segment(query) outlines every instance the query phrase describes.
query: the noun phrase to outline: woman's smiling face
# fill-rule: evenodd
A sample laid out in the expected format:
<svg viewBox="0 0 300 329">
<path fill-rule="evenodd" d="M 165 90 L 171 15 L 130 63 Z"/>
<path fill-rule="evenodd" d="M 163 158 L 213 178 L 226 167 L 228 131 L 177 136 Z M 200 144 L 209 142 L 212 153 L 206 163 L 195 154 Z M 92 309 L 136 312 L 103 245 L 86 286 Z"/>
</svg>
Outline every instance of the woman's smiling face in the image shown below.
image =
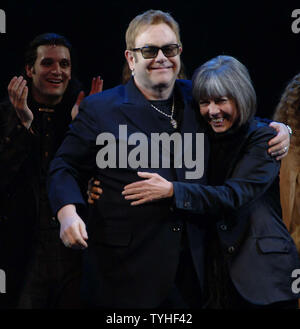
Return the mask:
<svg viewBox="0 0 300 329">
<path fill-rule="evenodd" d="M 224 132 L 231 128 L 238 118 L 239 116 L 238 112 L 237 107 L 234 100 L 224 96 L 216 98 L 212 99 L 200 99 L 199 104 L 200 109 L 200 113 L 205 119 L 216 133 Z"/>
</svg>

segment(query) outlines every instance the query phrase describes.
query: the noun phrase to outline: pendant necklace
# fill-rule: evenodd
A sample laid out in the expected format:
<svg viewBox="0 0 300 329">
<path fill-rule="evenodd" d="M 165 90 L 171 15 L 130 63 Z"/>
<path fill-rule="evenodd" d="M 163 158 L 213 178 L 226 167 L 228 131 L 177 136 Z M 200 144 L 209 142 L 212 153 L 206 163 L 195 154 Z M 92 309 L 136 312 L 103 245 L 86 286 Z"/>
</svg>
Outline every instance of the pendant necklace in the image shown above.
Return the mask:
<svg viewBox="0 0 300 329">
<path fill-rule="evenodd" d="M 170 115 L 162 111 L 155 106 L 151 103 L 150 102 L 151 107 L 155 109 L 157 111 L 170 119 L 170 122 L 173 128 L 176 129 L 178 125 L 177 126 L 177 121 L 173 118 L 174 112 L 174 98 L 173 96 L 173 101 L 172 106 L 171 113 Z"/>
</svg>

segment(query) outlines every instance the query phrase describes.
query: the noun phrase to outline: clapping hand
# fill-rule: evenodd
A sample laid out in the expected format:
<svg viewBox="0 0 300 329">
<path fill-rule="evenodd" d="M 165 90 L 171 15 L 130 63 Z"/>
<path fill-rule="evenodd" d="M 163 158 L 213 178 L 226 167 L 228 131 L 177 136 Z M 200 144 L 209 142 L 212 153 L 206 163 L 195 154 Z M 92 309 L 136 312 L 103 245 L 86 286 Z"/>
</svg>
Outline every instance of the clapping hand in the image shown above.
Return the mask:
<svg viewBox="0 0 300 329">
<path fill-rule="evenodd" d="M 34 117 L 32 112 L 29 108 L 27 103 L 28 91 L 27 81 L 21 76 L 17 77 L 13 77 L 8 86 L 8 92 L 10 101 L 14 108 L 15 108 L 17 116 L 18 116 L 23 126 L 24 125 L 28 130 L 30 127 Z"/>
<path fill-rule="evenodd" d="M 103 87 L 103 80 L 102 80 L 99 75 L 98 77 L 95 77 L 92 79 L 91 88 L 89 95 L 92 95 L 102 91 Z M 85 95 L 84 91 L 81 91 L 78 96 L 74 106 L 73 107 L 71 112 L 72 120 L 74 120 L 78 113 L 80 104 L 83 99 L 85 96 Z"/>
</svg>

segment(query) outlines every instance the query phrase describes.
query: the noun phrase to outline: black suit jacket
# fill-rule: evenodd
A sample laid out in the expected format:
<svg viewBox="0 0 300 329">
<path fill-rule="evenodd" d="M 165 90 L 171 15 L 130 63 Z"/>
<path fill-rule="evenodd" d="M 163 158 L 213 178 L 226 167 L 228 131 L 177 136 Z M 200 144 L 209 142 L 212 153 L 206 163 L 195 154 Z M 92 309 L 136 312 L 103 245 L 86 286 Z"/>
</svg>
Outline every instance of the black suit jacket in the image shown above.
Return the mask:
<svg viewBox="0 0 300 329">
<path fill-rule="evenodd" d="M 92 209 L 88 222 L 89 246 L 86 251 L 84 291 L 92 304 L 105 307 L 116 307 L 145 308 L 158 306 L 167 296 L 173 284 L 179 259 L 184 221 L 189 218 L 174 210 L 170 201 L 159 201 L 135 207 L 130 206 L 130 202 L 125 200 L 121 193 L 125 185 L 140 179 L 137 175 L 137 169 L 127 168 L 120 168 L 117 155 L 117 168 L 98 169 L 95 159 L 100 148 L 95 142 L 99 133 L 111 133 L 116 139 L 116 150 L 124 141 L 119 134 L 119 125 L 126 125 L 128 135 L 135 133 L 144 133 L 150 146 L 150 133 L 162 133 L 162 121 L 166 119 L 153 109 L 131 80 L 127 85 L 117 87 L 87 98 L 82 104 L 79 115 L 71 125 L 67 136 L 51 165 L 49 185 L 49 198 L 55 213 L 65 204 L 76 204 L 79 210 L 84 204 L 82 193 L 87 193 L 79 187 L 89 176 L 94 175 L 100 179 L 104 193 Z M 177 80 L 175 86 L 176 98 L 181 99 L 182 115 L 179 133 L 193 133 L 193 138 L 199 129 L 192 103 L 190 82 Z M 187 221 L 187 229 L 198 276 L 202 276 L 202 258 L 203 254 L 202 241 L 203 230 L 200 226 Z M 149 167 L 141 170 L 155 172 L 170 180 L 188 181 L 185 177 L 186 169 L 184 162 L 182 168 L 152 168 L 149 162 Z M 126 156 L 134 149 L 135 145 L 128 145 Z M 204 176 L 200 179 L 189 180 L 194 183 L 204 182 Z M 190 143 L 186 148 L 191 148 L 196 143 Z"/>
<path fill-rule="evenodd" d="M 226 171 L 226 179 L 221 186 L 213 186 L 193 185 L 174 181 L 175 204 L 178 209 L 184 209 L 195 214 L 206 214 L 206 219 L 215 223 L 227 263 L 232 281 L 242 297 L 252 303 L 262 305 L 287 300 L 299 298 L 299 294 L 292 293 L 292 271 L 299 267 L 299 257 L 294 244 L 281 218 L 278 177 L 280 163 L 268 154 L 268 142 L 275 134 L 274 129 L 254 120 L 242 130 L 236 142 L 230 164 Z M 229 155 L 224 154 L 224 160 Z"/>
<path fill-rule="evenodd" d="M 43 136 L 41 122 L 44 115 L 37 110 L 43 105 L 36 103 L 29 94 L 28 105 L 34 115 L 32 126 L 35 134 L 31 134 L 20 122 L 14 108 L 8 99 L 0 103 L 0 268 L 6 272 L 7 282 L 7 294 L 0 294 L 0 308 L 16 308 L 19 295 L 26 276 L 28 265 L 33 255 L 33 251 L 36 246 L 39 223 L 41 187 L 46 185 L 45 173 L 42 174 L 42 140 Z M 57 105 L 53 120 L 54 147 L 47 151 L 55 152 L 60 144 L 71 120 L 70 110 L 75 102 L 78 90 L 74 88 L 74 94 L 70 90 L 61 103 Z M 48 228 L 59 228 L 56 222 L 51 219 L 51 213 L 49 210 L 49 223 Z"/>
</svg>

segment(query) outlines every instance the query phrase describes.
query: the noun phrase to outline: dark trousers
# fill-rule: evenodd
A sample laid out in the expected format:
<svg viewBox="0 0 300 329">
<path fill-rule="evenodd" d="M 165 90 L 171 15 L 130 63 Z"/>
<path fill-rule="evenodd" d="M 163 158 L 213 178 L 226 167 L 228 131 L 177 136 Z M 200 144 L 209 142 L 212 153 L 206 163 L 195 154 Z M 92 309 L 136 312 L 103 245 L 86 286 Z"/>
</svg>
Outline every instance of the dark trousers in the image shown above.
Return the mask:
<svg viewBox="0 0 300 329">
<path fill-rule="evenodd" d="M 181 251 L 180 258 L 175 280 L 173 287 L 168 296 L 164 301 L 158 308 L 173 309 L 198 309 L 202 308 L 202 295 L 201 290 L 200 283 L 195 270 L 190 250 L 187 246 Z"/>
<path fill-rule="evenodd" d="M 81 269 L 82 265 L 81 260 L 81 251 L 69 249 L 64 246 L 59 237 L 59 232 L 58 227 L 39 231 L 38 242 L 30 265 L 25 280 L 25 284 L 22 292 L 18 307 L 22 309 L 72 309 L 81 307 L 80 298 L 80 291 Z"/>
</svg>

